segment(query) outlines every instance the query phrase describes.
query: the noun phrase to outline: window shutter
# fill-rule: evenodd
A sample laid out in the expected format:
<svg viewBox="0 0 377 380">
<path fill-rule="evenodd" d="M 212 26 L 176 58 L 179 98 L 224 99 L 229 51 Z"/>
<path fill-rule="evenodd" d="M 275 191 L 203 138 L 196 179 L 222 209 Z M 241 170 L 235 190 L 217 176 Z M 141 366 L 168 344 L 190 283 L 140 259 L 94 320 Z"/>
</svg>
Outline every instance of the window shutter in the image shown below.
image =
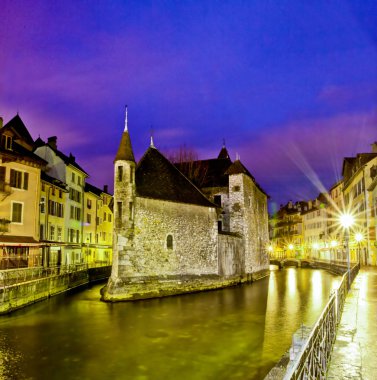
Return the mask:
<svg viewBox="0 0 377 380">
<path fill-rule="evenodd" d="M 29 173 L 26 173 L 25 171 L 24 176 L 23 189 L 27 190 L 28 189 Z"/>
</svg>

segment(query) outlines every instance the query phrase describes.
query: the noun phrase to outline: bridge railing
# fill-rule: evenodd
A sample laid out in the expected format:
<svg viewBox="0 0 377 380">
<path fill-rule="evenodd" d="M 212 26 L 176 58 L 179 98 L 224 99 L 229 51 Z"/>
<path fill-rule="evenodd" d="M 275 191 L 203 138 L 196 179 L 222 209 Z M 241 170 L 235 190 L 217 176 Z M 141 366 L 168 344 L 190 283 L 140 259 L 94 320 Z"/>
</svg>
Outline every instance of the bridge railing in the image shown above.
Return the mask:
<svg viewBox="0 0 377 380">
<path fill-rule="evenodd" d="M 338 289 L 335 289 L 321 315 L 314 326 L 302 347 L 288 367 L 283 380 L 298 379 L 318 379 L 322 380 L 326 379 L 327 365 L 329 361 L 333 345 L 336 338 L 336 329 L 340 319 L 348 289 L 348 276 L 349 274 L 352 282 L 356 276 L 359 270 L 359 265 L 356 265 L 351 269 L 350 274 L 346 273 L 342 276 L 342 279 Z"/>
</svg>

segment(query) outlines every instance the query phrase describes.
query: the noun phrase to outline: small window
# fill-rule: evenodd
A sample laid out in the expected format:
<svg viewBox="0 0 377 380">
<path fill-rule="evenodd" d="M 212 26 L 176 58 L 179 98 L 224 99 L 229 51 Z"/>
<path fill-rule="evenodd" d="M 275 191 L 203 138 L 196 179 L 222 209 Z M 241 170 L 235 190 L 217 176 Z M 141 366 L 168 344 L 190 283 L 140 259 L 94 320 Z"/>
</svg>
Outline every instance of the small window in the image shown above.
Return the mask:
<svg viewBox="0 0 377 380">
<path fill-rule="evenodd" d="M 71 182 L 74 183 L 75 183 L 75 173 L 71 173 Z"/>
<path fill-rule="evenodd" d="M 221 232 L 222 230 L 222 222 L 220 219 L 218 222 L 218 232 Z"/>
<path fill-rule="evenodd" d="M 118 181 L 122 181 L 123 179 L 123 168 L 124 167 L 120 166 L 118 168 L 118 174 L 117 178 L 118 176 Z"/>
<path fill-rule="evenodd" d="M 214 198 L 214 203 L 219 206 L 221 206 L 221 195 L 215 195 Z"/>
<path fill-rule="evenodd" d="M 233 189 L 234 192 L 239 192 L 240 190 L 240 186 L 234 186 Z"/>
<path fill-rule="evenodd" d="M 87 214 L 87 223 L 90 224 L 91 224 L 91 214 Z"/>
<path fill-rule="evenodd" d="M 23 209 L 23 203 L 16 202 L 12 202 L 12 215 L 11 219 L 12 223 L 22 223 Z"/>
<path fill-rule="evenodd" d="M 59 198 L 62 199 L 62 190 L 59 190 Z"/>
<path fill-rule="evenodd" d="M 81 185 L 81 178 L 79 175 L 77 179 L 78 181 L 78 185 L 82 186 Z"/>
<path fill-rule="evenodd" d="M 1 140 L 1 144 L 4 149 L 8 150 L 12 150 L 12 137 L 13 136 L 3 135 Z"/>
<path fill-rule="evenodd" d="M 117 202 L 117 218 L 122 218 L 122 202 Z"/>
<path fill-rule="evenodd" d="M 55 226 L 51 225 L 53 226 L 50 226 L 50 239 L 51 241 L 55 240 Z"/>
<path fill-rule="evenodd" d="M 173 249 L 173 237 L 170 233 L 169 235 L 167 235 L 166 243 L 167 249 Z"/>
<path fill-rule="evenodd" d="M 133 220 L 133 202 L 129 202 L 129 220 Z"/>
<path fill-rule="evenodd" d="M 45 197 L 41 197 L 40 207 L 40 211 L 41 213 L 45 213 Z"/>
<path fill-rule="evenodd" d="M 130 183 L 133 183 L 134 181 L 134 169 L 131 165 L 130 170 Z"/>
</svg>

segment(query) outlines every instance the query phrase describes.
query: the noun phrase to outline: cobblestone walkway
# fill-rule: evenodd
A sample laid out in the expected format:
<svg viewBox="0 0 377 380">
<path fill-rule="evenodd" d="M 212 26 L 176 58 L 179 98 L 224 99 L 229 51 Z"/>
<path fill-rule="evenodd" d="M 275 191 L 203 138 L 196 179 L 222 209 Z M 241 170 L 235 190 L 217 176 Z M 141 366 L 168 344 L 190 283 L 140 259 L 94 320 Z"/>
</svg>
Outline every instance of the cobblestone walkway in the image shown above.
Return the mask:
<svg viewBox="0 0 377 380">
<path fill-rule="evenodd" d="M 365 267 L 361 269 L 352 286 L 351 290 L 347 296 L 332 355 L 327 378 L 332 380 L 349 379 L 377 380 L 377 269 Z"/>
</svg>

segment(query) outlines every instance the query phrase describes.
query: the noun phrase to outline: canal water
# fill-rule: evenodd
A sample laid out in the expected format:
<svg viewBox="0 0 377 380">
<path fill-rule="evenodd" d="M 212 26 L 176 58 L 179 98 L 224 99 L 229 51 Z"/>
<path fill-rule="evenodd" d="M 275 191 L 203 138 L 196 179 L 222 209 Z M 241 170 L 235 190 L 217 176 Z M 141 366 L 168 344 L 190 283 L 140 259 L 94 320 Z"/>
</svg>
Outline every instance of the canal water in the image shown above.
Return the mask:
<svg viewBox="0 0 377 380">
<path fill-rule="evenodd" d="M 71 293 L 60 295 L 9 315 L 0 317 L 0 379 L 81 379 L 130 379 L 134 380 L 161 379 L 217 379 L 262 379 L 290 346 L 292 334 L 303 324 L 312 325 L 316 321 L 328 299 L 331 291 L 339 282 L 339 277 L 322 270 L 288 268 L 283 270 L 271 272 L 270 276 L 252 284 L 215 291 L 128 303 L 109 304 L 99 301 L 99 292 L 103 284 Z"/>
</svg>

